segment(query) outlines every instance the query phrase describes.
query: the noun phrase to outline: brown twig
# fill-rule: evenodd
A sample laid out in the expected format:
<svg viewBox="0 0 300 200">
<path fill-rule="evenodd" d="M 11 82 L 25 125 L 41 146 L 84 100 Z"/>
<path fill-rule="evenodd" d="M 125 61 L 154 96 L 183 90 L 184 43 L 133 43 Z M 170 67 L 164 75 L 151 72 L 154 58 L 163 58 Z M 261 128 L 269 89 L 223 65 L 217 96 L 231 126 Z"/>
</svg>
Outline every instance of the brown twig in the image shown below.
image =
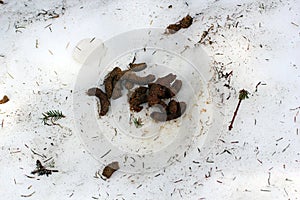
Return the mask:
<svg viewBox="0 0 300 200">
<path fill-rule="evenodd" d="M 229 126 L 229 131 L 233 128 L 233 124 L 235 119 L 237 115 L 238 110 L 242 101 L 243 100 L 247 98 L 248 98 L 248 96 L 249 92 L 243 89 L 239 91 L 239 99 L 238 104 L 234 112 L 234 113 L 233 117 Z"/>
</svg>

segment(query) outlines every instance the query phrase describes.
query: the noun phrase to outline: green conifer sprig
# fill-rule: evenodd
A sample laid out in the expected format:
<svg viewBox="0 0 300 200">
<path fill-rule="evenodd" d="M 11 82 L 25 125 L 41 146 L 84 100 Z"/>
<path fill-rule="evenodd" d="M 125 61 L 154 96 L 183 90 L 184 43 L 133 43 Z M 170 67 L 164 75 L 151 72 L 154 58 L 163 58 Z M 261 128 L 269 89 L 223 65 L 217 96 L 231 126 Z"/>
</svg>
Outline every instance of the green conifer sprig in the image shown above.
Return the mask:
<svg viewBox="0 0 300 200">
<path fill-rule="evenodd" d="M 55 125 L 56 125 L 55 122 L 60 119 L 63 118 L 65 118 L 65 114 L 64 116 L 61 111 L 57 110 L 52 110 L 48 111 L 42 114 L 43 116 L 43 118 L 41 118 L 44 124 L 45 125 L 51 125 L 49 123 L 49 119 L 50 121 L 52 124 L 52 125 Z"/>
</svg>

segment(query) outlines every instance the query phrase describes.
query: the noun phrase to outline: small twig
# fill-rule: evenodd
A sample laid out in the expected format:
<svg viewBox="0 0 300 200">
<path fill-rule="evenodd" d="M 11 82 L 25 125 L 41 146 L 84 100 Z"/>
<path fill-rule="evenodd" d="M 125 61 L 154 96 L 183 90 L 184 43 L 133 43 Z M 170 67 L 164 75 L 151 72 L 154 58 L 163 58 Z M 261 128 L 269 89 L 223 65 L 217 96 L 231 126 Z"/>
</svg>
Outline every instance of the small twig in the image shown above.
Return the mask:
<svg viewBox="0 0 300 200">
<path fill-rule="evenodd" d="M 299 27 L 299 25 L 293 22 L 290 23 L 293 25 Z"/>
<path fill-rule="evenodd" d="M 52 157 L 48 158 L 47 160 L 43 161 L 45 163 L 54 158 Z"/>
<path fill-rule="evenodd" d="M 53 126 L 57 125 L 58 126 L 61 128 L 63 128 L 63 126 L 58 123 L 55 123 L 53 119 L 53 118 L 50 120 Z"/>
<path fill-rule="evenodd" d="M 259 159 L 256 160 L 261 164 L 263 164 L 263 162 Z"/>
<path fill-rule="evenodd" d="M 282 154 L 284 152 L 289 148 L 290 144 L 289 144 L 282 150 Z"/>
<path fill-rule="evenodd" d="M 45 29 L 51 26 L 53 24 L 52 23 L 48 24 L 48 25 L 44 27 Z"/>
<path fill-rule="evenodd" d="M 249 92 L 243 89 L 241 91 L 240 89 L 239 95 L 239 99 L 238 104 L 235 111 L 231 122 L 229 126 L 229 131 L 233 128 L 233 124 L 235 119 L 237 115 L 238 110 L 242 101 L 243 100 L 247 98 L 248 98 L 248 96 Z"/>
<path fill-rule="evenodd" d="M 255 88 L 255 92 L 257 92 L 258 91 L 258 87 L 261 85 L 266 85 L 266 83 L 262 83 L 261 81 L 257 83 Z"/>
<path fill-rule="evenodd" d="M 213 23 L 208 29 L 207 31 L 203 31 L 203 33 L 198 43 L 203 43 L 208 34 L 214 27 Z"/>
<path fill-rule="evenodd" d="M 207 35 L 208 35 L 208 31 L 203 31 L 203 33 L 201 37 L 199 42 L 197 43 L 202 43 Z"/>
<path fill-rule="evenodd" d="M 36 163 L 37 169 L 31 172 L 31 174 L 36 174 L 37 172 L 38 176 L 45 175 L 47 176 L 52 174 L 52 172 L 58 172 L 58 170 L 55 170 L 47 169 L 43 166 L 39 160 L 37 160 Z"/>
<path fill-rule="evenodd" d="M 103 158 L 111 152 L 111 148 L 110 150 L 105 153 L 105 154 L 100 157 Z"/>
<path fill-rule="evenodd" d="M 285 193 L 288 197 L 289 195 L 286 190 L 286 188 L 284 188 Z"/>
<path fill-rule="evenodd" d="M 43 158 L 48 158 L 44 155 L 42 155 L 38 153 L 31 149 L 31 152 L 34 154 L 39 156 Z"/>
<path fill-rule="evenodd" d="M 180 179 L 175 181 L 173 182 L 176 183 L 183 181 L 183 179 Z"/>
<path fill-rule="evenodd" d="M 35 195 L 35 191 L 30 194 L 26 195 L 21 195 L 21 197 L 31 197 L 34 193 Z"/>
<path fill-rule="evenodd" d="M 258 87 L 261 83 L 261 81 L 257 83 L 255 88 L 255 92 L 259 91 L 258 90 Z"/>
<path fill-rule="evenodd" d="M 230 154 L 231 156 L 232 154 L 229 150 L 225 149 L 224 150 L 221 154 L 220 152 L 220 155 L 226 153 Z"/>
<path fill-rule="evenodd" d="M 93 37 L 90 41 L 91 44 L 95 39 L 95 37 Z"/>
<path fill-rule="evenodd" d="M 259 191 L 266 192 L 271 192 L 271 190 L 262 189 Z"/>
<path fill-rule="evenodd" d="M 30 176 L 25 174 L 26 177 L 32 179 L 36 177 Z"/>
<path fill-rule="evenodd" d="M 300 106 L 292 109 L 289 109 L 292 111 L 300 109 Z"/>
<path fill-rule="evenodd" d="M 299 110 L 298 110 L 295 115 L 294 117 L 294 121 L 296 124 L 298 113 L 299 115 Z"/>
</svg>

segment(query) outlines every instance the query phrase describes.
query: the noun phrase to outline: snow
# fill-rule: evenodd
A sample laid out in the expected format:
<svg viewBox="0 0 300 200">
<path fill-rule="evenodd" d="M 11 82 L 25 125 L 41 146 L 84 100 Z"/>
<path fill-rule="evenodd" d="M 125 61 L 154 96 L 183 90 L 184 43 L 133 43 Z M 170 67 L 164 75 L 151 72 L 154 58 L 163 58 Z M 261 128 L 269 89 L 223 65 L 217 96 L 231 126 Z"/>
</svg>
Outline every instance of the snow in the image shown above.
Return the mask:
<svg viewBox="0 0 300 200">
<path fill-rule="evenodd" d="M 0 4 L 0 36 L 0 99 L 5 94 L 11 99 L 8 103 L 0 105 L 0 121 L 4 124 L 0 128 L 0 189 L 1 199 L 20 199 L 22 195 L 27 195 L 35 192 L 29 199 L 125 199 L 292 199 L 300 199 L 300 151 L 300 121 L 298 113 L 300 109 L 290 110 L 300 106 L 300 73 L 299 69 L 300 61 L 299 53 L 300 47 L 300 4 L 295 0 L 278 1 L 261 1 L 249 0 L 241 2 L 233 0 L 201 1 L 155 1 L 108 1 L 66 0 L 60 1 L 4 0 L 4 4 Z M 222 79 L 215 83 L 224 90 L 224 101 L 221 107 L 225 109 L 220 139 L 214 141 L 214 145 L 206 159 L 189 155 L 165 169 L 156 172 L 144 174 L 130 174 L 118 171 L 107 181 L 94 177 L 96 172 L 104 167 L 90 155 L 77 135 L 73 116 L 72 92 L 81 64 L 73 59 L 73 51 L 82 39 L 95 37 L 103 41 L 130 30 L 142 28 L 166 27 L 184 17 L 188 13 L 195 18 L 192 26 L 179 32 L 196 42 L 200 40 L 202 33 L 213 24 L 214 28 L 208 35 L 214 43 L 202 45 L 211 60 L 210 66 L 228 72 L 233 71 L 229 89 L 223 86 L 226 80 Z M 43 176 L 26 177 L 35 169 L 36 159 L 44 160 L 53 157 L 54 167 L 60 171 L 47 177 Z M 61 110 L 67 117 L 59 121 L 63 128 L 56 126 L 44 126 L 41 120 L 42 113 L 54 109 Z M 241 88 L 247 90 L 252 94 L 242 102 L 232 132 L 227 129 L 238 101 L 238 92 Z M 259 81 L 266 85 L 259 85 L 256 93 L 255 88 Z M 47 157 L 43 158 L 35 154 L 31 150 Z M 59 18 L 50 18 L 59 13 Z"/>
</svg>

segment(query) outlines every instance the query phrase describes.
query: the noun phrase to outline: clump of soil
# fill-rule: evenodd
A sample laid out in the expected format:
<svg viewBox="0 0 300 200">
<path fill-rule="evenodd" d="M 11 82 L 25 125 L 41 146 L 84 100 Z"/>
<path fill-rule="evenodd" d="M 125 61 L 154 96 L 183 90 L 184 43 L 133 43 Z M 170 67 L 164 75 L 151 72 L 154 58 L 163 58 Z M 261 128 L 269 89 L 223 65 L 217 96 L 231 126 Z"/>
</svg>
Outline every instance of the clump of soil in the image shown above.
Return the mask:
<svg viewBox="0 0 300 200">
<path fill-rule="evenodd" d="M 188 28 L 193 22 L 193 18 L 189 15 L 186 16 L 179 21 L 174 24 L 170 24 L 167 28 L 166 32 L 170 34 L 173 34 L 180 30 L 180 29 L 184 28 Z"/>
</svg>

